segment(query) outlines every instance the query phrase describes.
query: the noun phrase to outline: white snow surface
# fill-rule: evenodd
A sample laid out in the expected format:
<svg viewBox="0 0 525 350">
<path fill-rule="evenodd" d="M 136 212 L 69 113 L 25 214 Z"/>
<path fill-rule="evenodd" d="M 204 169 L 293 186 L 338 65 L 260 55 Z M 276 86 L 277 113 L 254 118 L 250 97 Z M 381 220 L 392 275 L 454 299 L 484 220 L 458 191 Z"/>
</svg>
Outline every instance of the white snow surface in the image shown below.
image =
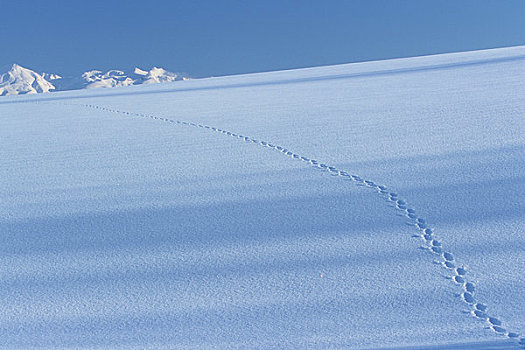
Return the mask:
<svg viewBox="0 0 525 350">
<path fill-rule="evenodd" d="M 9 95 L 29 94 L 82 89 L 107 88 L 145 84 L 162 83 L 188 79 L 186 75 L 179 73 L 172 73 L 161 68 L 155 67 L 147 71 L 136 68 L 130 73 L 120 70 L 111 70 L 104 72 L 97 70 L 93 70 L 85 72 L 79 77 L 63 77 L 57 74 L 49 73 L 44 73 L 40 74 L 36 72 L 18 65 L 14 64 L 6 73 L 0 74 L 0 96 Z"/>
<path fill-rule="evenodd" d="M 500 49 L 148 85 L 25 96 L 11 96 L 0 99 L 0 307 L 0 349 L 513 349 L 524 348 L 525 319 L 525 46 Z"/>
</svg>

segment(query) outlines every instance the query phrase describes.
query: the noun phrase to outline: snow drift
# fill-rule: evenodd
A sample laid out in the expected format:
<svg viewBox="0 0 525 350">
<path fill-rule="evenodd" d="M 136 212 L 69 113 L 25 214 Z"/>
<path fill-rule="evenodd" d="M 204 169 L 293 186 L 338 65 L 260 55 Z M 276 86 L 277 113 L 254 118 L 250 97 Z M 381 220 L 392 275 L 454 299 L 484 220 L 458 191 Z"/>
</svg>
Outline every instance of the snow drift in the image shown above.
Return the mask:
<svg viewBox="0 0 525 350">
<path fill-rule="evenodd" d="M 0 199 L 0 349 L 20 349 L 514 349 L 523 348 L 525 329 L 525 233 L 525 140 L 524 47 L 511 48 L 158 84 L 1 98 L 0 105 Z"/>
</svg>

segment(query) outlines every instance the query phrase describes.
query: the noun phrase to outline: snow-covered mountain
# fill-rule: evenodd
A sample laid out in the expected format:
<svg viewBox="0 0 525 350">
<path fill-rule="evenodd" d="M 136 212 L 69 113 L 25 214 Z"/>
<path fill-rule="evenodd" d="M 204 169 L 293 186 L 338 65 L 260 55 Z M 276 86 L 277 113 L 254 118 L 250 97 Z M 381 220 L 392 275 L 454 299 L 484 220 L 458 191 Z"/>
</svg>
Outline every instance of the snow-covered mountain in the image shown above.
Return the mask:
<svg viewBox="0 0 525 350">
<path fill-rule="evenodd" d="M 7 72 L 0 75 L 0 96 L 57 91 L 85 89 L 117 87 L 134 85 L 160 83 L 189 79 L 186 75 L 170 72 L 158 67 L 154 67 L 148 71 L 137 68 L 130 72 L 126 72 L 121 70 L 111 70 L 104 72 L 97 70 L 88 71 L 84 73 L 79 77 L 63 77 L 57 74 L 41 73 L 41 74 L 13 63 L 13 65 Z"/>
<path fill-rule="evenodd" d="M 51 77 L 59 77 L 55 75 L 39 74 L 29 69 L 27 69 L 16 64 L 13 64 L 9 70 L 5 73 L 0 73 L 0 96 L 9 95 L 43 93 L 55 90 L 55 86 L 47 80 L 44 76 Z"/>
</svg>

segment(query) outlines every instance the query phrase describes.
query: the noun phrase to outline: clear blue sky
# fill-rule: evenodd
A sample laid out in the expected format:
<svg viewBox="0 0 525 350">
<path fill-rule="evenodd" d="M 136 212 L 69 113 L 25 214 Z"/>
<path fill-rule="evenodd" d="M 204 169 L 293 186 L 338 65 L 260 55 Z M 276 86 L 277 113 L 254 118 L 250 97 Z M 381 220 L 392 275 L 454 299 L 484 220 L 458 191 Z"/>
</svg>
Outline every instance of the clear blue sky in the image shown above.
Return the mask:
<svg viewBox="0 0 525 350">
<path fill-rule="evenodd" d="M 342 63 L 525 44 L 525 0 L 368 0 L 357 1 L 329 0 L 308 1 L 272 0 L 212 0 L 208 1 L 192 0 L 123 1 L 105 0 L 52 0 L 40 1 L 0 0 L 0 66 L 15 62 L 36 70 L 71 75 L 95 68 L 100 69 L 160 66 L 175 71 L 184 71 L 195 77 L 212 76 Z"/>
</svg>

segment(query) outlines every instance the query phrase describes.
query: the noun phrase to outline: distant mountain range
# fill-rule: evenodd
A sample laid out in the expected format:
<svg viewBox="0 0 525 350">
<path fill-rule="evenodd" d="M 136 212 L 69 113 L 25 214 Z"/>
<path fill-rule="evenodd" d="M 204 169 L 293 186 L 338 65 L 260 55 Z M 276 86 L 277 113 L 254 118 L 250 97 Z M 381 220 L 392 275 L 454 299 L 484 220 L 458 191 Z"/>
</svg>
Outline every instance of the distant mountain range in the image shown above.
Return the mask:
<svg viewBox="0 0 525 350">
<path fill-rule="evenodd" d="M 160 68 L 154 67 L 148 71 L 136 68 L 131 72 L 127 72 L 119 70 L 112 70 L 105 72 L 94 70 L 85 72 L 79 77 L 63 77 L 57 74 L 43 73 L 40 74 L 32 70 L 13 64 L 8 71 L 4 73 L 0 71 L 0 96 L 10 95 L 43 93 L 55 91 L 116 87 L 145 84 L 161 83 L 189 79 L 188 76 L 178 73 L 173 73 Z"/>
</svg>

